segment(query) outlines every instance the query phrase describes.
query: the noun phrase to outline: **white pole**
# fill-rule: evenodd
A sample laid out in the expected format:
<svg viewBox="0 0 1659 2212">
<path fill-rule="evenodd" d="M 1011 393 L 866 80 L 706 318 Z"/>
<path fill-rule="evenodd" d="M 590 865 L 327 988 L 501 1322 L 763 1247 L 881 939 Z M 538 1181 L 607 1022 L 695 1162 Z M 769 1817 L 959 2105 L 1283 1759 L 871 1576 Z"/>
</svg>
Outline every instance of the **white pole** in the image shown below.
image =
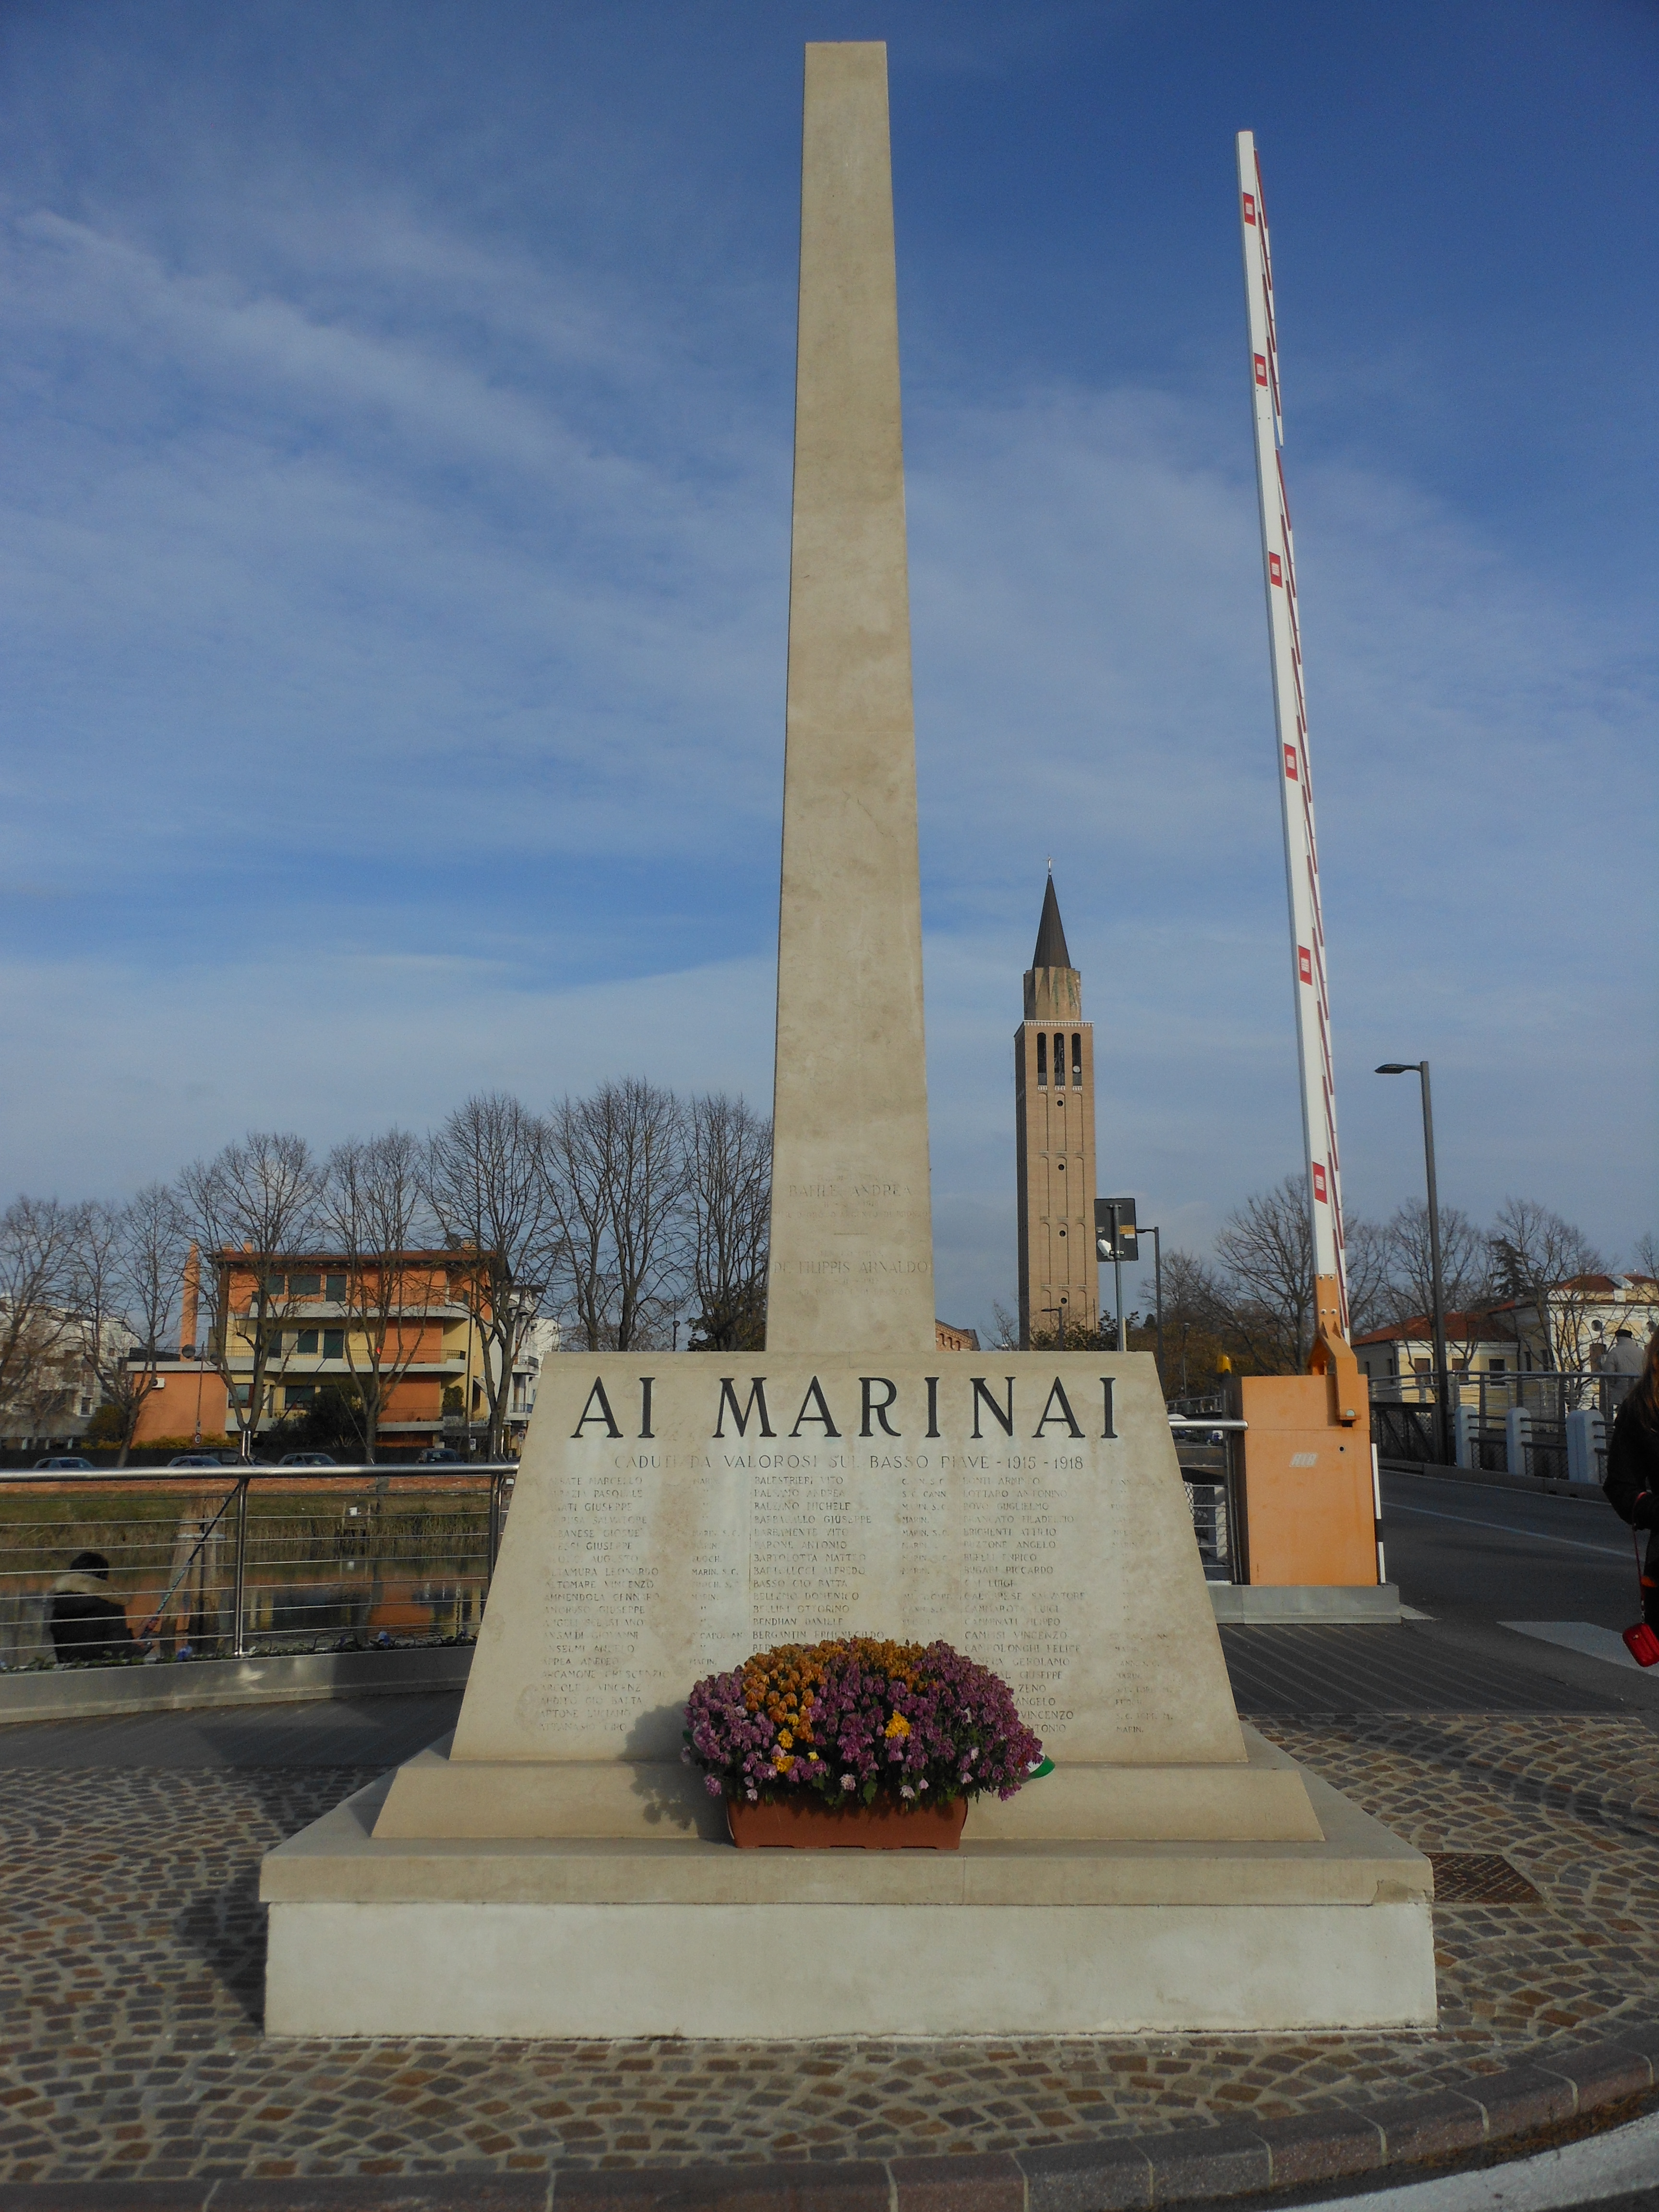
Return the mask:
<svg viewBox="0 0 1659 2212">
<path fill-rule="evenodd" d="M 1277 733 L 1276 770 L 1281 796 L 1304 1127 L 1315 1275 L 1335 1279 L 1343 1335 L 1349 1330 L 1328 988 L 1291 530 L 1280 453 L 1283 429 L 1271 259 L 1254 134 L 1241 131 L 1237 140 L 1257 478 Z"/>
</svg>

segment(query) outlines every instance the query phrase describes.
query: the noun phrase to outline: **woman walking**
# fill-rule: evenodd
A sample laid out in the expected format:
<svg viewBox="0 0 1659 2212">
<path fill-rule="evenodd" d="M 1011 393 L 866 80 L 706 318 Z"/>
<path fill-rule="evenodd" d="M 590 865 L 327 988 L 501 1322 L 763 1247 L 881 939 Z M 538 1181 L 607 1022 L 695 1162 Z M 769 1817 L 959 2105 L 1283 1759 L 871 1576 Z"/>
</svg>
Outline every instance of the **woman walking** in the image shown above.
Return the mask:
<svg viewBox="0 0 1659 2212">
<path fill-rule="evenodd" d="M 1644 1620 L 1659 1631 L 1659 1333 L 1657 1329 L 1649 1339 L 1639 1378 L 1618 1412 L 1608 1448 L 1605 1491 L 1616 1512 L 1633 1528 L 1650 1532 L 1641 1572 Z"/>
</svg>

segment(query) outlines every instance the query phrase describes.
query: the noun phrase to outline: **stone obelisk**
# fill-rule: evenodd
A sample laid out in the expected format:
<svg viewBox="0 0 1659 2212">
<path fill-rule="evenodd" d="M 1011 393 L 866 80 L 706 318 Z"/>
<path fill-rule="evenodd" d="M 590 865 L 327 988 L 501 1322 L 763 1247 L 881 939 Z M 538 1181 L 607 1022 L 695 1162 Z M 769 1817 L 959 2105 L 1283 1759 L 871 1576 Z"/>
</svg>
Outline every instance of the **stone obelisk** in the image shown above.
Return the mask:
<svg viewBox="0 0 1659 2212">
<path fill-rule="evenodd" d="M 927 1354 L 935 1346 L 914 731 L 896 282 L 885 47 L 876 42 L 806 46 L 798 356 L 767 1350 Z"/>
<path fill-rule="evenodd" d="M 764 1351 L 575 1350 L 545 1364 L 456 1731 L 269 1856 L 266 2027 L 276 2034 L 803 2038 L 1431 2023 L 1435 2016 L 1428 1866 L 1238 1723 L 1152 1359 L 1146 1353 L 939 1352 L 933 1332 L 914 760 L 884 49 L 808 47 L 771 1279 Z M 976 1800 L 960 1850 L 737 1850 L 720 1802 L 681 1759 L 688 1692 L 760 1650 L 862 1631 L 925 1644 L 940 1637 L 1004 1677 L 1055 1766 L 1012 1801 Z"/>
</svg>

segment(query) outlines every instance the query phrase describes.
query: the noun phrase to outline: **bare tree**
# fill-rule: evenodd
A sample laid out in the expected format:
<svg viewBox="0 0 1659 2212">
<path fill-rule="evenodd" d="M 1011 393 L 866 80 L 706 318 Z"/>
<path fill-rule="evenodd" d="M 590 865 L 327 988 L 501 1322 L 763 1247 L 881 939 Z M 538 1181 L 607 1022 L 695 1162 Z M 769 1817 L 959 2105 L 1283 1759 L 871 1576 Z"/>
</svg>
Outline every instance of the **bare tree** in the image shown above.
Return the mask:
<svg viewBox="0 0 1659 2212">
<path fill-rule="evenodd" d="M 512 1371 L 532 1323 L 544 1308 L 560 1240 L 560 1223 L 552 1204 L 543 1157 L 547 1139 L 544 1123 L 509 1095 L 489 1092 L 466 1100 L 427 1142 L 422 1165 L 423 1188 L 448 1256 L 449 1294 L 466 1304 L 483 1349 L 483 1382 L 489 1411 L 488 1449 L 491 1458 L 501 1455 Z"/>
<path fill-rule="evenodd" d="M 1228 1327 L 1238 1338 L 1250 1362 L 1264 1372 L 1297 1373 L 1304 1370 L 1312 1345 L 1314 1282 L 1305 1179 L 1293 1173 L 1268 1192 L 1255 1194 L 1226 1218 L 1213 1247 L 1221 1267 L 1220 1285 Z"/>
<path fill-rule="evenodd" d="M 1647 1231 L 1638 1238 L 1634 1248 L 1632 1271 L 1651 1280 L 1659 1280 L 1659 1237 L 1652 1231 Z"/>
<path fill-rule="evenodd" d="M 694 1098 L 687 1117 L 687 1192 L 692 1231 L 692 1283 L 698 1310 L 693 1322 L 692 1349 L 718 1351 L 763 1348 L 770 1190 L 771 1125 L 749 1109 L 744 1099 L 719 1092 Z"/>
<path fill-rule="evenodd" d="M 640 1078 L 604 1084 L 587 1099 L 562 1101 L 549 1119 L 544 1166 L 547 1192 L 560 1225 L 562 1267 L 568 1284 L 567 1308 L 587 1350 L 628 1349 L 659 1342 L 685 1287 L 687 1274 L 687 1167 L 684 1111 L 673 1094 Z"/>
<path fill-rule="evenodd" d="M 395 1389 L 422 1354 L 436 1273 L 433 1253 L 415 1248 L 428 1237 L 424 1182 L 425 1147 L 413 1134 L 395 1127 L 380 1137 L 343 1143 L 330 1156 L 319 1208 L 321 1231 L 344 1262 L 346 1303 L 344 1352 L 356 1389 L 345 1396 L 350 1420 L 358 1430 L 366 1463 L 375 1462 L 378 1431 Z"/>
<path fill-rule="evenodd" d="M 80 1339 L 73 1311 L 75 1260 L 84 1224 L 85 1208 L 21 1195 L 0 1214 L 0 1420 L 13 1426 L 21 1413 L 36 1432 L 41 1419 L 60 1410 L 70 1384 L 64 1380 L 70 1366 L 79 1371 Z"/>
<path fill-rule="evenodd" d="M 167 1186 L 152 1182 L 123 1207 L 100 1202 L 88 1207 L 76 1265 L 76 1302 L 88 1365 L 105 1402 L 113 1407 L 121 1423 L 117 1466 L 125 1466 L 143 1406 L 163 1386 L 156 1367 L 182 1286 L 185 1240 L 178 1198 Z"/>
<path fill-rule="evenodd" d="M 1426 1316 L 1432 1312 L 1432 1273 L 1428 1207 L 1425 1200 L 1413 1200 L 1397 1208 L 1382 1231 L 1391 1307 L 1388 1319 L 1404 1320 Z M 1490 1240 L 1460 1208 L 1443 1206 L 1439 1210 L 1439 1232 L 1444 1305 L 1448 1315 L 1482 1311 L 1490 1302 L 1492 1273 Z"/>
<path fill-rule="evenodd" d="M 291 1340 L 280 1324 L 296 1312 L 285 1262 L 290 1254 L 306 1254 L 316 1241 L 317 1210 L 325 1176 L 303 1138 L 292 1134 L 252 1133 L 242 1142 L 228 1145 L 213 1160 L 194 1163 L 179 1176 L 178 1194 L 187 1233 L 204 1255 L 203 1290 L 208 1310 L 207 1349 L 226 1388 L 228 1408 L 238 1425 L 243 1457 L 250 1458 L 266 1406 L 271 1374 L 283 1371 L 283 1345 Z"/>
<path fill-rule="evenodd" d="M 1165 1253 L 1163 1261 L 1165 1358 L 1163 1376 L 1166 1396 L 1207 1395 L 1213 1392 L 1218 1376 L 1231 1368 L 1251 1364 L 1231 1317 L 1232 1292 L 1214 1268 L 1197 1255 L 1177 1248 Z"/>
<path fill-rule="evenodd" d="M 1397 1303 L 1390 1281 L 1390 1249 L 1386 1227 L 1357 1216 L 1344 1218 L 1344 1246 L 1351 1336 L 1357 1338 L 1398 1317 Z"/>
<path fill-rule="evenodd" d="M 1604 1273 L 1606 1262 L 1577 1225 L 1534 1201 L 1510 1197 L 1499 1210 L 1489 1244 L 1495 1285 L 1518 1310 L 1525 1308 L 1535 1319 L 1547 1369 L 1567 1375 L 1587 1371 L 1592 1333 L 1589 1328 L 1591 1309 L 1603 1303 L 1603 1295 L 1583 1279 Z"/>
</svg>

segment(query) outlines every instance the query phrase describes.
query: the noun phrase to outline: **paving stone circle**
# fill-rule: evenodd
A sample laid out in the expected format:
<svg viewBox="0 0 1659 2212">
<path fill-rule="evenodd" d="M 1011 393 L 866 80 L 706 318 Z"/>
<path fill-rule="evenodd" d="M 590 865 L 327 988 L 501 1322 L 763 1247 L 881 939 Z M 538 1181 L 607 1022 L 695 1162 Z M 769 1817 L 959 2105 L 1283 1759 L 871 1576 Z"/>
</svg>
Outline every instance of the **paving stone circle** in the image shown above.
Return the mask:
<svg viewBox="0 0 1659 2212">
<path fill-rule="evenodd" d="M 444 2173 L 867 2159 L 1064 2146 L 1217 2122 L 1273 2120 L 1435 2091 L 1648 2016 L 1659 1967 L 1659 1738 L 1625 1718 L 1418 1715 L 1268 1725 L 1275 1740 L 1423 1850 L 1502 1857 L 1536 1893 L 1535 1903 L 1441 1901 L 1435 1911 L 1441 2002 L 1438 2030 L 1345 2035 L 1201 2035 L 803 2045 L 374 2040 L 266 2043 L 260 2030 L 264 1929 L 256 1884 L 260 1855 L 372 1778 L 368 1768 L 8 1770 L 0 1808 L 0 2179 Z"/>
</svg>

